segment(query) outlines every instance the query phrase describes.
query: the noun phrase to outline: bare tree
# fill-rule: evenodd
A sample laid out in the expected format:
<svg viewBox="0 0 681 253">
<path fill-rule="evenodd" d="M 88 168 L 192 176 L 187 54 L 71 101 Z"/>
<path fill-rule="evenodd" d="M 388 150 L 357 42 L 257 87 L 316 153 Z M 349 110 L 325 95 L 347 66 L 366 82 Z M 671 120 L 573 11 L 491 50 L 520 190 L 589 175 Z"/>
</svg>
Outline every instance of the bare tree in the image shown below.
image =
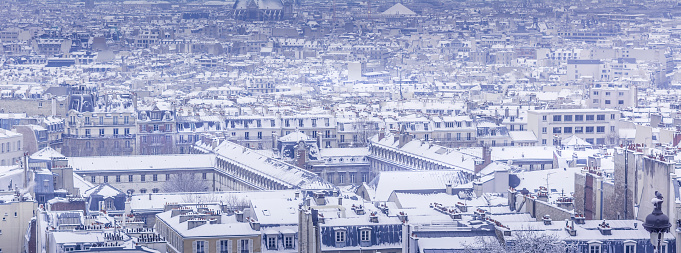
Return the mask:
<svg viewBox="0 0 681 253">
<path fill-rule="evenodd" d="M 512 232 L 513 240 L 510 240 L 505 244 L 493 237 L 477 237 L 475 243 L 465 245 L 465 251 L 470 253 L 474 252 L 497 253 L 515 252 L 520 253 L 540 253 L 559 252 L 574 253 L 578 252 L 578 247 L 574 244 L 569 243 L 563 240 L 554 234 L 538 232 L 534 230 L 528 229 L 529 230 L 514 231 Z"/>
<path fill-rule="evenodd" d="M 167 180 L 163 186 L 163 190 L 166 192 L 204 192 L 208 191 L 208 186 L 207 182 L 194 174 L 196 173 L 177 173 L 179 174 L 171 175 L 170 180 Z"/>
</svg>

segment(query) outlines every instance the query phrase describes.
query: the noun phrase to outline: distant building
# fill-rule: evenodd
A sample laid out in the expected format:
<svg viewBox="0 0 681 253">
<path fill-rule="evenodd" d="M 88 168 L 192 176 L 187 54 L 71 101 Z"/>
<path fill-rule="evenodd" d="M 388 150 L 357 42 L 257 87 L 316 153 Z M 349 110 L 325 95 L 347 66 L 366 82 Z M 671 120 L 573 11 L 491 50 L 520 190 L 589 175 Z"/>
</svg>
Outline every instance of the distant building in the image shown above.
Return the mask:
<svg viewBox="0 0 681 253">
<path fill-rule="evenodd" d="M 6 166 L 18 164 L 21 160 L 24 154 L 23 139 L 23 135 L 19 133 L 7 130 L 0 129 L 0 166 Z"/>
<path fill-rule="evenodd" d="M 618 123 L 620 118 L 620 111 L 609 109 L 558 109 L 556 110 L 532 110 L 528 111 L 528 129 L 536 135 L 540 145 L 560 145 L 560 141 L 565 138 L 575 135 L 593 145 L 603 146 L 617 144 Z"/>
</svg>

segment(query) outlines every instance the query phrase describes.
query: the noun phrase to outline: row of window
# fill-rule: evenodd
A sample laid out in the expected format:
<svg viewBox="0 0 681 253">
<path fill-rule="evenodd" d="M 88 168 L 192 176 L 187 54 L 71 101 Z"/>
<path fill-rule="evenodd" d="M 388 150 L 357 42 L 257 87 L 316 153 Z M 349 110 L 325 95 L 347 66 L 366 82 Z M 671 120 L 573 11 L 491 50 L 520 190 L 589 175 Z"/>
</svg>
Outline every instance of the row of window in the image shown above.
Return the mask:
<svg viewBox="0 0 681 253">
<path fill-rule="evenodd" d="M 591 126 L 586 126 L 588 127 L 553 127 L 553 129 L 552 133 L 556 134 L 557 133 L 562 133 L 571 134 L 569 133 L 581 134 L 583 133 L 590 134 L 594 133 L 594 128 L 596 131 L 596 133 L 605 133 L 605 126 L 599 126 L 595 127 Z M 547 127 L 543 127 L 542 129 L 542 133 L 547 133 Z M 615 130 L 615 126 L 611 126 L 609 131 L 614 132 Z"/>
<path fill-rule="evenodd" d="M 578 114 L 576 115 L 553 115 L 553 121 L 555 122 L 559 122 L 563 121 L 565 122 L 569 122 L 576 121 L 574 122 L 587 121 L 594 121 L 594 117 L 599 121 L 603 121 L 607 118 L 605 114 L 592 115 L 588 114 L 586 115 Z M 613 120 L 615 119 L 615 114 L 610 114 L 610 119 Z M 542 121 L 546 121 L 547 119 L 547 115 L 543 115 Z"/>
<path fill-rule="evenodd" d="M 91 129 L 85 129 L 85 137 L 92 137 Z M 105 130 L 104 128 L 100 128 L 99 131 L 99 136 L 101 137 L 105 136 Z M 120 132 L 119 133 L 119 128 L 113 128 L 113 136 L 118 136 Z M 124 135 L 128 136 L 129 134 L 130 136 L 130 128 L 124 128 Z M 78 129 L 76 129 L 76 135 L 79 134 L 77 133 Z"/>
<path fill-rule="evenodd" d="M 347 234 L 345 230 L 341 229 L 335 231 L 335 242 L 338 243 L 342 243 L 346 242 L 347 238 Z M 361 243 L 362 242 L 366 242 L 371 240 L 371 230 L 369 229 L 361 229 L 359 235 Z"/>
<path fill-rule="evenodd" d="M 596 104 L 600 103 L 600 100 L 598 99 L 593 99 L 592 103 Z M 624 100 L 618 100 L 618 105 L 622 105 L 624 104 Z M 604 100 L 605 104 L 611 104 L 611 100 Z"/>
<path fill-rule="evenodd" d="M 14 151 L 11 146 L 11 142 L 1 143 L 0 146 L 1 147 L 0 152 L 1 153 L 16 151 L 20 151 L 22 149 L 21 142 L 20 140 L 16 142 L 16 146 L 14 146 Z"/>
<path fill-rule="evenodd" d="M 221 253 L 253 253 L 253 239 L 239 239 L 237 242 L 237 251 L 235 252 L 233 250 L 232 240 L 219 240 L 217 243 L 217 251 L 215 252 Z M 210 252 L 209 247 L 209 241 L 198 240 L 193 242 L 193 248 L 192 253 L 206 253 Z M 291 244 L 293 241 L 291 238 Z"/>
<path fill-rule="evenodd" d="M 593 95 L 599 95 L 599 91 L 593 91 Z M 618 96 L 624 96 L 624 92 L 618 92 Z M 605 93 L 606 96 L 610 96 L 611 94 L 611 92 L 607 91 Z M 602 70 L 604 71 L 606 70 Z M 602 72 L 604 73 L 606 72 Z"/>
<path fill-rule="evenodd" d="M 158 174 L 152 174 L 151 177 L 152 181 L 159 181 L 159 177 Z M 147 176 L 146 174 L 141 174 L 140 177 L 140 182 L 146 182 Z M 115 175 L 115 182 L 122 182 L 121 180 L 122 176 L 120 175 Z M 134 175 L 128 175 L 128 181 L 126 182 L 134 182 Z M 102 176 L 103 178 L 103 182 L 108 184 L 109 180 L 109 176 Z M 96 178 L 98 177 L 93 175 L 92 177 L 91 175 L 91 181 L 92 183 L 96 183 Z M 165 179 L 166 181 L 170 180 L 171 174 L 165 174 Z M 207 179 L 207 173 L 202 173 L 202 179 L 205 180 Z"/>
<path fill-rule="evenodd" d="M 93 116 L 93 120 L 91 122 L 91 118 L 87 116 L 85 117 L 84 118 L 84 124 L 88 125 L 92 125 L 93 121 L 98 120 L 99 125 L 104 125 L 104 116 L 99 117 Z M 112 124 L 114 125 L 118 125 L 119 123 L 119 116 L 113 116 L 112 119 Z M 123 124 L 128 125 L 126 124 L 130 124 L 130 117 L 128 116 L 123 116 Z M 71 116 L 72 118 L 72 122 L 75 122 L 75 116 Z"/>
</svg>

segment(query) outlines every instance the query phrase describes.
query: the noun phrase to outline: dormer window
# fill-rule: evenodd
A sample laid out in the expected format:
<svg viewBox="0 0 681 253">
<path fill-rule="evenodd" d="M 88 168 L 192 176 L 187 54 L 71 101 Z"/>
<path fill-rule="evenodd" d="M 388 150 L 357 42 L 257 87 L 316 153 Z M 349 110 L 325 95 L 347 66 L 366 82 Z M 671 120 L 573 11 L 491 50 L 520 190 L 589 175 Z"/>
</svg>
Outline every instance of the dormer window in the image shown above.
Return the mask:
<svg viewBox="0 0 681 253">
<path fill-rule="evenodd" d="M 588 244 L 588 253 L 601 253 L 602 251 L 602 242 L 593 240 L 595 241 L 589 241 Z"/>
</svg>

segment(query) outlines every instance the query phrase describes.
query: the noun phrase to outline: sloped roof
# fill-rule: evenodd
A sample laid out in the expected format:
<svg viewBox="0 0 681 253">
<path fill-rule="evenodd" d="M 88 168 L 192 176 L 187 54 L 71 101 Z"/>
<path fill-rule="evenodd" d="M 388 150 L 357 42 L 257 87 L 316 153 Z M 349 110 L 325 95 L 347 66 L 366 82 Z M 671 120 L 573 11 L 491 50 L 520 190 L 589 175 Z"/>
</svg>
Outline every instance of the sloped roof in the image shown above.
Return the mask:
<svg viewBox="0 0 681 253">
<path fill-rule="evenodd" d="M 254 2 L 258 8 L 259 9 L 283 9 L 283 2 L 280 0 L 237 0 L 234 5 L 234 9 L 247 9 L 250 2 Z"/>
<path fill-rule="evenodd" d="M 280 138 L 279 140 L 283 142 L 293 142 L 306 141 L 311 139 L 305 134 L 299 131 L 294 131 L 296 132 L 293 132 Z"/>
<path fill-rule="evenodd" d="M 396 4 L 387 10 L 382 13 L 384 15 L 415 15 L 417 14 L 405 6 L 400 3 L 398 3 Z"/>
<path fill-rule="evenodd" d="M 591 146 L 591 144 L 580 138 L 575 135 L 573 135 L 565 139 L 561 140 L 561 144 L 565 146 L 574 146 L 578 147 Z"/>
<path fill-rule="evenodd" d="M 66 157 L 54 149 L 50 147 L 46 147 L 38 151 L 30 156 L 31 159 L 38 160 L 50 160 L 53 158 L 62 158 Z"/>
<path fill-rule="evenodd" d="M 446 189 L 446 184 L 450 183 L 454 186 L 467 183 L 471 181 L 468 173 L 458 170 L 441 170 L 437 171 L 399 171 L 381 172 L 369 185 L 375 189 L 374 201 L 387 201 L 393 191 L 428 190 L 442 190 Z"/>
<path fill-rule="evenodd" d="M 92 195 L 99 195 L 103 197 L 104 198 L 114 197 L 119 195 L 124 194 L 124 193 L 108 184 L 104 183 L 106 184 L 101 184 L 89 189 L 84 193 L 84 197 L 88 197 Z"/>
</svg>

